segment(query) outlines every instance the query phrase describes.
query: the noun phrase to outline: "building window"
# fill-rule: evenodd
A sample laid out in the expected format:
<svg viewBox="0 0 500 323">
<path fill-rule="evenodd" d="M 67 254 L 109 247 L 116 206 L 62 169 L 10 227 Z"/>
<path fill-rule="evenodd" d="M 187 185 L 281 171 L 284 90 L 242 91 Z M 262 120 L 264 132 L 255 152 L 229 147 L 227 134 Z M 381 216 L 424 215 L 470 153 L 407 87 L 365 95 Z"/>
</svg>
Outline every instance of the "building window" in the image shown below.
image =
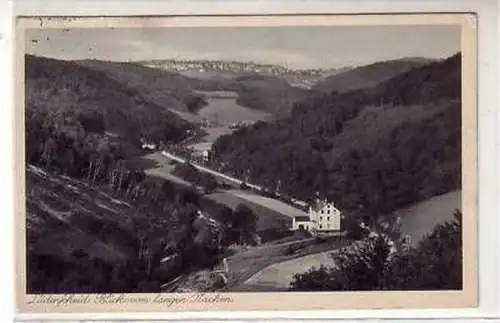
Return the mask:
<svg viewBox="0 0 500 323">
<path fill-rule="evenodd" d="M 324 210 L 321 210 L 321 214 L 324 214 Z"/>
<path fill-rule="evenodd" d="M 327 212 L 329 215 L 331 212 L 329 208 Z"/>
<path fill-rule="evenodd" d="M 320 216 L 320 221 L 322 221 L 322 216 Z"/>
<path fill-rule="evenodd" d="M 319 225 L 319 228 L 322 229 L 322 225 Z"/>
<path fill-rule="evenodd" d="M 327 217 L 327 221 L 330 221 L 330 217 Z"/>
</svg>

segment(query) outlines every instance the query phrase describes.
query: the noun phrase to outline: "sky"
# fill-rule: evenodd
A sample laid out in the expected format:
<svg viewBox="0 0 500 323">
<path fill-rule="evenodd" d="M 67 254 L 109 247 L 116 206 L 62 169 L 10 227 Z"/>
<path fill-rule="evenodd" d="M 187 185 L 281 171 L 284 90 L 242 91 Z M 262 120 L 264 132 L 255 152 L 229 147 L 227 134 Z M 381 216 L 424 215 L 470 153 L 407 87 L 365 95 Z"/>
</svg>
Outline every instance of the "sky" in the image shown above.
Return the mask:
<svg viewBox="0 0 500 323">
<path fill-rule="evenodd" d="M 379 61 L 407 57 L 446 58 L 460 51 L 460 26 L 444 25 L 431 25 L 393 26 L 332 26 L 310 27 L 215 27 L 121 28 L 107 29 L 103 28 L 57 29 L 27 29 L 26 40 L 26 53 L 62 59 L 96 59 L 116 61 L 131 61 L 157 59 L 189 59 L 230 60 L 282 65 L 296 69 L 319 68 L 339 68 L 345 66 L 357 66 Z"/>
</svg>

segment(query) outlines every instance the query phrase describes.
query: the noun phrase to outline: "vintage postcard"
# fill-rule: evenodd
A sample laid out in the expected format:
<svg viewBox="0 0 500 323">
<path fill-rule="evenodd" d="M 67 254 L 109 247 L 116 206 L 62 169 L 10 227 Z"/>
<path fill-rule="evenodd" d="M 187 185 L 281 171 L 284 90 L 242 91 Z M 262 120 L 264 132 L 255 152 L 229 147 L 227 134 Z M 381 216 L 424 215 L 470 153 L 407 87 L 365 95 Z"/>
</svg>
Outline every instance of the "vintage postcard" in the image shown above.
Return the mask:
<svg viewBox="0 0 500 323">
<path fill-rule="evenodd" d="M 396 15 L 136 17 L 24 17 L 17 20 L 17 168 L 17 230 L 16 235 L 18 312 L 29 313 L 205 311 L 209 310 L 287 310 L 475 307 L 477 303 L 477 189 L 476 16 L 469 14 Z"/>
</svg>

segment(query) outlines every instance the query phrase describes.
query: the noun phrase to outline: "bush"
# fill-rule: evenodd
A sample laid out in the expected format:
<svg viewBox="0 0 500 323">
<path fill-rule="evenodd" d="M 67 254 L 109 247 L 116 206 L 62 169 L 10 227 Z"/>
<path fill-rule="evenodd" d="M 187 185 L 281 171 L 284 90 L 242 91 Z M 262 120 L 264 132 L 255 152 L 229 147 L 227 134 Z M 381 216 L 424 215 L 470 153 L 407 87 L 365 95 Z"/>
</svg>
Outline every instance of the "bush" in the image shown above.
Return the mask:
<svg viewBox="0 0 500 323">
<path fill-rule="evenodd" d="M 323 266 L 318 269 L 314 268 L 304 273 L 295 274 L 290 289 L 303 291 L 326 290 L 336 291 L 341 290 L 456 290 L 462 288 L 462 243 L 461 212 L 455 211 L 455 220 L 436 226 L 432 233 L 426 237 L 414 248 L 409 248 L 403 244 L 394 249 L 394 244 L 386 235 L 380 234 L 360 240 L 341 250 L 333 256 L 337 267 L 328 268 Z"/>
</svg>

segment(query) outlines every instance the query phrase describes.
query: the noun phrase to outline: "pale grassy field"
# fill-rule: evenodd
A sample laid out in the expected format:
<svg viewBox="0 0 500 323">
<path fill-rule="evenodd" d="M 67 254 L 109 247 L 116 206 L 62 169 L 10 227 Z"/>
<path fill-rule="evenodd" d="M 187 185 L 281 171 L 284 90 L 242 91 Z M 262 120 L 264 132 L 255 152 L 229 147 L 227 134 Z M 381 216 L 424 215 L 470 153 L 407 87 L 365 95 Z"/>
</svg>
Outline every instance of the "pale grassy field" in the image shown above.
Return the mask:
<svg viewBox="0 0 500 323">
<path fill-rule="evenodd" d="M 242 198 L 233 192 L 240 192 L 236 190 L 233 191 L 219 191 L 204 196 L 209 199 L 234 209 L 239 205 L 243 204 L 251 208 L 258 217 L 257 226 L 258 230 L 265 230 L 271 228 L 280 228 L 291 225 L 291 220 L 286 214 L 282 213 L 283 209 L 276 209 L 274 205 L 269 206 L 264 203 L 256 203 L 260 200 L 254 198 L 255 202 L 250 198 Z M 146 174 L 166 179 L 167 180 L 190 187 L 192 184 L 171 173 L 175 166 L 169 164 L 169 159 L 159 153 L 153 153 L 142 158 L 154 163 L 154 166 L 146 170 L 145 169 Z M 253 193 L 246 193 L 247 195 Z"/>
<path fill-rule="evenodd" d="M 271 218 L 281 218 L 286 217 L 290 219 L 295 216 L 303 216 L 308 214 L 287 204 L 286 203 L 250 192 L 237 189 L 231 189 L 226 191 L 220 191 L 206 196 L 215 201 L 226 205 L 233 208 L 240 204 L 248 204 L 258 214 L 265 214 L 265 217 L 270 217 L 269 211 L 276 214 Z M 152 175 L 186 185 L 190 185 L 191 184 L 178 177 L 171 174 L 171 173 L 175 166 L 168 163 L 169 159 L 158 153 L 153 153 L 143 158 L 155 162 L 156 166 L 145 171 L 147 174 Z M 268 225 L 262 225 L 262 227 L 266 227 Z"/>
<path fill-rule="evenodd" d="M 307 216 L 307 213 L 299 209 L 293 207 L 281 201 L 266 197 L 251 193 L 246 191 L 238 190 L 235 189 L 227 191 L 236 196 L 271 209 L 282 214 L 292 218 L 296 216 Z"/>
<path fill-rule="evenodd" d="M 214 201 L 227 206 L 234 210 L 239 205 L 245 205 L 249 207 L 256 214 L 258 218 L 257 223 L 257 230 L 261 231 L 273 228 L 280 228 L 287 227 L 291 226 L 291 220 L 287 217 L 277 211 L 241 198 L 237 196 L 227 192 L 217 192 L 209 195 L 206 197 Z"/>
<path fill-rule="evenodd" d="M 170 181 L 187 186 L 191 186 L 190 183 L 177 176 L 170 174 L 174 169 L 175 165 L 168 164 L 168 158 L 164 157 L 158 153 L 152 153 L 154 154 L 147 155 L 142 158 L 156 163 L 156 166 L 145 170 L 145 174 L 152 176 L 163 178 Z"/>
</svg>

